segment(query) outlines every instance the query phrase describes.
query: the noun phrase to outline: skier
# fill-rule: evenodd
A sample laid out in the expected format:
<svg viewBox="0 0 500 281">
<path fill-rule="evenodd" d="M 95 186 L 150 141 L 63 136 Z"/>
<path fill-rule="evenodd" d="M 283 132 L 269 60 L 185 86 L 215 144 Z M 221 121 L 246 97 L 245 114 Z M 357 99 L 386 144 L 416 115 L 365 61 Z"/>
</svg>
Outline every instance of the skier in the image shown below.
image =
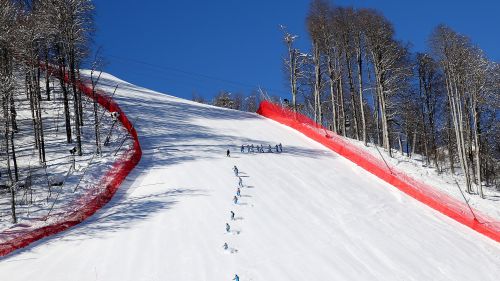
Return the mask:
<svg viewBox="0 0 500 281">
<path fill-rule="evenodd" d="M 240 149 L 241 153 L 244 153 L 244 145 L 241 145 L 241 151 Z"/>
<path fill-rule="evenodd" d="M 231 215 L 231 220 L 235 220 L 235 213 L 232 211 L 230 211 Z"/>
<path fill-rule="evenodd" d="M 250 145 L 247 145 L 247 152 L 250 153 Z"/>
<path fill-rule="evenodd" d="M 239 197 L 241 197 L 241 192 L 240 188 L 237 188 L 237 193 L 235 194 Z"/>
<path fill-rule="evenodd" d="M 239 181 L 238 185 L 241 187 L 243 187 L 243 182 L 241 177 L 239 177 Z"/>
<path fill-rule="evenodd" d="M 275 145 L 276 154 L 277 153 L 279 152 L 279 148 L 278 145 Z"/>
<path fill-rule="evenodd" d="M 239 281 L 239 277 L 236 273 L 235 276 L 232 280 Z"/>
<path fill-rule="evenodd" d="M 234 165 L 233 170 L 236 176 L 238 176 L 238 174 L 239 172 L 237 167 L 235 166 Z"/>
<path fill-rule="evenodd" d="M 226 153 L 228 158 L 229 156 L 230 158 L 230 150 L 228 149 Z"/>
<path fill-rule="evenodd" d="M 233 199 L 234 204 L 237 204 L 238 202 L 238 197 L 236 196 L 234 196 Z"/>
<path fill-rule="evenodd" d="M 280 151 L 281 153 L 282 151 L 282 144 L 280 142 L 279 145 L 278 144 Z"/>
<path fill-rule="evenodd" d="M 230 230 L 230 226 L 227 222 L 226 225 L 226 232 L 228 232 L 229 234 Z"/>
<path fill-rule="evenodd" d="M 226 243 L 225 242 L 223 246 L 224 250 L 228 250 L 228 244 Z"/>
<path fill-rule="evenodd" d="M 272 153 L 272 149 L 270 144 L 268 147 L 268 148 L 267 152 L 270 153 Z"/>
<path fill-rule="evenodd" d="M 260 148 L 260 152 L 263 153 L 264 151 L 263 145 L 261 143 Z"/>
<path fill-rule="evenodd" d="M 251 152 L 254 152 L 254 145 L 252 143 L 251 148 Z"/>
</svg>

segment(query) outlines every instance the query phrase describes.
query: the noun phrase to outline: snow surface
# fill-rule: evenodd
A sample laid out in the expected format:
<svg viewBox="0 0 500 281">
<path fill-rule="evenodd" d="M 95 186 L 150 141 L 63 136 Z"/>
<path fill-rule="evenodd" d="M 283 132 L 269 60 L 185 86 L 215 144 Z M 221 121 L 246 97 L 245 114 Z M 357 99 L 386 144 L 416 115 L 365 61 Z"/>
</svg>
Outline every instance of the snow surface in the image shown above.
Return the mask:
<svg viewBox="0 0 500 281">
<path fill-rule="evenodd" d="M 389 157 L 386 151 L 371 144 L 365 147 L 362 141 L 358 141 L 353 139 L 345 138 L 347 141 L 375 157 L 384 161 L 390 165 L 391 169 L 395 168 L 400 171 L 441 191 L 464 203 L 464 196 L 472 208 L 500 223 L 500 191 L 496 190 L 494 186 L 483 186 L 484 199 L 477 194 L 470 194 L 466 192 L 466 187 L 464 183 L 464 178 L 460 167 L 455 167 L 455 174 L 451 173 L 449 166 L 443 167 L 443 171 L 439 174 L 434 165 L 427 166 L 424 156 L 416 154 L 411 158 L 401 154 L 398 150 L 392 149 L 392 157 Z M 478 187 L 473 186 L 474 190 Z"/>
<path fill-rule="evenodd" d="M 115 98 L 137 128 L 143 151 L 143 158 L 107 206 L 81 225 L 42 241 L 0 260 L 0 280 L 18 280 L 230 280 L 238 273 L 241 281 L 255 280 L 497 280 L 500 275 L 500 244 L 458 223 L 411 198 L 319 144 L 287 127 L 254 114 L 216 108 L 187 101 L 131 85 L 106 74 L 104 90 L 111 91 L 116 83 L 120 84 Z M 276 144 L 282 142 L 284 153 L 239 153 L 240 144 Z M 245 184 L 238 206 L 231 203 L 239 181 L 231 170 L 234 165 L 238 166 Z M 230 210 L 236 212 L 236 221 L 230 221 Z M 225 233 L 225 222 L 231 224 L 231 233 Z M 229 147 L 232 151 L 230 159 L 224 153 Z M 229 249 L 223 250 L 224 243 L 228 243 Z"/>
</svg>

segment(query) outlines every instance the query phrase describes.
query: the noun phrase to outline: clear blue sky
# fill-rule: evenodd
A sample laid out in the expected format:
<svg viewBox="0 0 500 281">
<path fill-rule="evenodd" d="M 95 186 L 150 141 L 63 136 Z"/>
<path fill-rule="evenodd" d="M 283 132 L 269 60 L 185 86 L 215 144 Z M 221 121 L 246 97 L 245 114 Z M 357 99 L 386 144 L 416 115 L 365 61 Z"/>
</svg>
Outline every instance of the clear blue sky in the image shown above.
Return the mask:
<svg viewBox="0 0 500 281">
<path fill-rule="evenodd" d="M 288 90 L 282 69 L 282 58 L 285 53 L 279 24 L 286 25 L 291 32 L 299 35 L 298 46 L 307 50 L 310 44 L 305 27 L 305 18 L 309 4 L 309 0 L 205 0 L 191 1 L 187 0 L 143 1 L 125 0 L 119 1 L 95 0 L 97 11 L 95 47 L 101 46 L 108 63 L 105 70 L 125 80 L 142 86 L 189 99 L 194 92 L 210 98 L 220 90 L 248 93 L 259 86 L 276 95 L 288 97 Z M 339 0 L 333 2 L 338 5 L 376 8 L 394 23 L 398 39 L 413 43 L 413 51 L 425 51 L 426 41 L 433 28 L 440 23 L 445 23 L 460 33 L 470 36 L 486 53 L 493 60 L 500 61 L 500 0 L 456 0 L 420 0 L 416 1 L 378 0 Z"/>
</svg>

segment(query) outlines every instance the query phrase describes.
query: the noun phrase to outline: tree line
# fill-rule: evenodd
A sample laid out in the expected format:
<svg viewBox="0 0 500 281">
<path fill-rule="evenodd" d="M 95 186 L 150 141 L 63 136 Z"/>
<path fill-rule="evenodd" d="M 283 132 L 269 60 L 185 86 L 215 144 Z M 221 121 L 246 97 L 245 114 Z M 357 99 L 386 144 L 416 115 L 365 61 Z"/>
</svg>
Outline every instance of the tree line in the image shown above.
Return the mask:
<svg viewBox="0 0 500 281">
<path fill-rule="evenodd" d="M 67 143 L 75 143 L 75 154 L 82 156 L 82 127 L 85 123 L 82 93 L 78 90 L 76 82 L 79 78 L 79 68 L 89 53 L 94 26 L 93 22 L 94 6 L 91 0 L 0 0 L 0 102 L 2 114 L 0 114 L 2 153 L 6 168 L 3 172 L 2 181 L 6 178 L 6 186 L 10 188 L 13 221 L 16 222 L 15 205 L 15 193 L 21 178 L 16 155 L 16 144 L 22 133 L 29 134 L 38 156 L 39 163 L 42 167 L 47 163 L 45 142 L 46 124 L 42 112 L 55 113 L 56 108 L 42 106 L 43 102 L 54 100 L 52 81 L 56 80 L 62 91 L 62 97 L 65 138 Z M 29 103 L 32 130 L 21 132 L 18 123 L 18 105 L 24 101 Z M 94 103 L 95 119 L 90 121 L 94 123 L 96 140 L 99 139 L 99 121 L 97 117 L 97 108 Z M 100 144 L 97 140 L 97 151 L 100 152 Z M 68 79 L 63 79 L 67 75 Z"/>
<path fill-rule="evenodd" d="M 328 127 L 339 135 L 362 141 L 366 145 L 370 142 L 382 147 L 392 156 L 394 150 L 411 157 L 415 153 L 422 154 L 426 165 L 435 167 L 440 174 L 446 168 L 455 174 L 458 166 L 463 176 L 466 191 L 484 197 L 483 186 L 495 186 L 500 191 L 500 132 L 499 127 L 500 67 L 498 63 L 490 60 L 479 47 L 468 38 L 445 25 L 436 26 L 429 38 L 428 52 L 412 54 L 409 44 L 396 39 L 393 24 L 378 10 L 336 6 L 325 0 L 312 0 L 306 20 L 307 28 L 311 42 L 311 50 L 300 50 L 295 47 L 298 38 L 281 25 L 287 53 L 284 59 L 285 72 L 290 89 L 291 100 L 287 105 L 292 109 L 305 113 L 318 123 Z"/>
<path fill-rule="evenodd" d="M 253 91 L 249 94 L 239 93 L 233 93 L 229 91 L 225 90 L 220 91 L 210 100 L 208 100 L 202 96 L 198 94 L 193 94 L 192 100 L 199 103 L 208 104 L 219 107 L 243 111 L 252 112 L 256 112 L 258 109 L 261 100 L 269 98 L 277 102 L 281 99 L 275 96 L 269 97 L 266 92 L 261 89 L 257 91 Z"/>
</svg>

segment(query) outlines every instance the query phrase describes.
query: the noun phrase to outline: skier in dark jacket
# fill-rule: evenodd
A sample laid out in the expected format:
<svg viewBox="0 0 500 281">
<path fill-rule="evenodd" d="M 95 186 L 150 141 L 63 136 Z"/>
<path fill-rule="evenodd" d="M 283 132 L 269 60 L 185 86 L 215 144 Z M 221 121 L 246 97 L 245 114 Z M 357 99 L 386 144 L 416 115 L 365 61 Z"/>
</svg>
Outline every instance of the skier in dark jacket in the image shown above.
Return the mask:
<svg viewBox="0 0 500 281">
<path fill-rule="evenodd" d="M 238 197 L 236 196 L 234 196 L 233 199 L 234 204 L 237 204 L 238 202 Z"/>
<path fill-rule="evenodd" d="M 237 167 L 235 166 L 234 165 L 233 170 L 236 176 L 238 176 L 238 174 L 239 172 Z"/>
<path fill-rule="evenodd" d="M 228 232 L 229 234 L 230 230 L 230 226 L 227 222 L 226 225 L 226 232 Z"/>
<path fill-rule="evenodd" d="M 230 150 L 228 149 L 226 153 L 228 158 L 229 156 L 230 158 Z"/>
<path fill-rule="evenodd" d="M 232 211 L 230 211 L 231 215 L 231 220 L 235 220 L 235 213 Z"/>
<path fill-rule="evenodd" d="M 232 280 L 239 281 L 239 277 L 236 273 L 235 276 Z"/>
</svg>

